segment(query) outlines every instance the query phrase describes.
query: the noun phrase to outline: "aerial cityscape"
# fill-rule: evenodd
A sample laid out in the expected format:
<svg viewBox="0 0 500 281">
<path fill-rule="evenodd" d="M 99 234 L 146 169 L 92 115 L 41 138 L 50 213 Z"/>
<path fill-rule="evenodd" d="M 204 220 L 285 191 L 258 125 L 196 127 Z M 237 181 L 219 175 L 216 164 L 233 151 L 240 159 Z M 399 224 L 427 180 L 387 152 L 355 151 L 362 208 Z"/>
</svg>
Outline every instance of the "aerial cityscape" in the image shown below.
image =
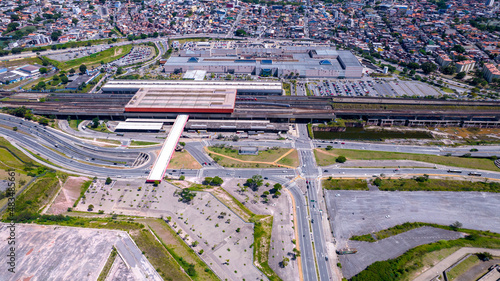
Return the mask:
<svg viewBox="0 0 500 281">
<path fill-rule="evenodd" d="M 350 1 L 313 0 L 281 1 L 245 0 L 214 1 L 208 0 L 131 0 L 127 1 L 21 0 L 0 2 L 0 248 L 2 264 L 0 281 L 64 281 L 68 280 L 131 281 L 160 280 L 185 281 L 240 280 L 301 281 L 500 281 L 500 4 L 494 0 Z"/>
</svg>

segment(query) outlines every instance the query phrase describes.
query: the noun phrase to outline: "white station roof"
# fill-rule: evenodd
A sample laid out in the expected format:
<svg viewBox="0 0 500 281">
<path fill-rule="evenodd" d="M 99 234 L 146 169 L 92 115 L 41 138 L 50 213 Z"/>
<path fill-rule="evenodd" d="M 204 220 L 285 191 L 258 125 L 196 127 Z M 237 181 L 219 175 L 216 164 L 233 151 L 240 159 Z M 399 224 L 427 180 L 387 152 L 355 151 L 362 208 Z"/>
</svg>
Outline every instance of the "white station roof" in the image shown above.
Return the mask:
<svg viewBox="0 0 500 281">
<path fill-rule="evenodd" d="M 151 131 L 158 131 L 162 129 L 163 123 L 159 123 L 157 122 L 153 123 L 133 122 L 118 122 L 120 123 L 116 126 L 115 130 L 131 130 L 138 131 L 136 130 Z"/>
<path fill-rule="evenodd" d="M 189 115 L 178 115 L 171 129 L 167 138 L 164 143 L 160 152 L 147 179 L 147 182 L 161 181 L 163 178 L 168 165 L 174 152 L 181 135 L 188 120 Z"/>
</svg>

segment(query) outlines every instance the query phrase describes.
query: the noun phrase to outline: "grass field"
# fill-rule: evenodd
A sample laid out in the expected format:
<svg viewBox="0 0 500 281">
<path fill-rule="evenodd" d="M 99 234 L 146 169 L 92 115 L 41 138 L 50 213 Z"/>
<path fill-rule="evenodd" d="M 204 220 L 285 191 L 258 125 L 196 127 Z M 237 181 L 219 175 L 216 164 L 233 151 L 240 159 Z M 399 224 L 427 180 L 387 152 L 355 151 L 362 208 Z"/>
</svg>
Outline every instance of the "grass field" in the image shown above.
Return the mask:
<svg viewBox="0 0 500 281">
<path fill-rule="evenodd" d="M 286 97 L 287 96 L 290 96 L 291 94 L 291 87 L 290 83 L 283 83 L 283 88 L 285 92 Z"/>
<path fill-rule="evenodd" d="M 335 156 L 342 155 L 352 160 L 411 160 L 437 164 L 442 165 L 459 167 L 477 169 L 496 171 L 500 171 L 495 165 L 493 160 L 484 158 L 470 158 L 441 156 L 422 154 L 377 151 L 342 149 L 333 149 L 329 151 L 322 149 L 315 149 L 315 155 L 318 165 L 323 166 L 330 165 L 335 163 Z M 322 150 L 322 152 L 318 152 L 317 150 Z"/>
<path fill-rule="evenodd" d="M 181 237 L 161 219 L 146 219 L 144 221 L 153 231 L 158 237 L 167 251 L 173 256 L 178 263 L 182 265 L 185 270 L 187 271 L 191 264 L 194 265 L 194 274 L 190 277 L 194 280 L 204 281 L 205 280 L 219 280 L 215 274 L 210 270 L 200 257 L 184 242 Z"/>
<path fill-rule="evenodd" d="M 67 176 L 68 175 L 64 174 L 50 172 L 40 178 L 39 178 L 33 183 L 22 193 L 16 198 L 16 211 L 15 213 L 19 214 L 23 212 L 37 213 L 39 211 L 49 203 L 51 199 L 55 196 L 58 190 L 59 186 L 59 178 L 63 183 Z"/>
<path fill-rule="evenodd" d="M 480 261 L 477 255 L 471 255 L 448 272 L 447 276 L 450 281 L 455 279 L 462 274 L 466 272 L 475 265 L 479 263 Z"/>
<path fill-rule="evenodd" d="M 366 180 L 358 179 L 335 179 L 331 178 L 333 179 L 326 179 L 322 181 L 322 185 L 324 189 L 333 190 L 368 190 L 368 188 Z"/>
<path fill-rule="evenodd" d="M 146 228 L 139 230 L 129 231 L 132 237 L 138 246 L 143 252 L 153 266 L 162 277 L 166 280 L 171 280 L 188 281 L 191 279 L 184 273 L 183 273 L 172 256 L 168 252 L 155 238 L 153 234 Z"/>
<path fill-rule="evenodd" d="M 4 67 L 21 66 L 27 64 L 37 64 L 41 65 L 42 64 L 42 60 L 37 57 L 36 58 L 36 54 L 33 54 L 33 57 L 20 59 L 14 60 L 4 61 L 0 61 L 0 67 Z"/>
<path fill-rule="evenodd" d="M 168 166 L 169 169 L 199 169 L 202 167 L 201 166 L 194 158 L 189 152 L 185 151 L 179 152 L 181 151 L 175 151 L 170 162 Z"/>
<path fill-rule="evenodd" d="M 488 183 L 480 181 L 473 182 L 469 181 L 434 179 L 428 179 L 424 181 L 418 181 L 414 179 L 382 179 L 379 189 L 383 191 L 468 191 L 491 192 L 500 192 L 500 183 L 496 182 L 488 182 Z"/>
<path fill-rule="evenodd" d="M 78 131 L 78 125 L 84 120 L 70 120 L 69 123 L 70 128 L 71 128 L 76 131 Z"/>
<path fill-rule="evenodd" d="M 87 126 L 88 129 L 99 132 L 108 133 L 115 133 L 111 131 L 107 128 L 107 126 L 105 122 L 103 122 L 101 123 L 95 128 L 94 128 L 91 126 Z"/>
<path fill-rule="evenodd" d="M 82 64 L 85 64 L 89 70 L 93 66 L 101 64 L 101 62 L 108 63 L 112 61 L 116 60 L 122 57 L 130 52 L 132 48 L 131 44 L 128 45 L 116 46 L 108 49 L 101 52 L 96 53 L 89 56 L 78 58 L 64 62 L 60 62 L 55 60 L 47 59 L 52 64 L 61 70 L 68 70 L 72 68 L 78 71 L 78 67 Z"/>
<path fill-rule="evenodd" d="M 219 164 L 225 167 L 252 168 L 266 168 L 275 167 L 283 165 L 287 166 L 296 167 L 299 165 L 298 152 L 287 148 L 274 148 L 263 151 L 259 151 L 258 155 L 238 155 L 238 149 L 231 147 L 216 147 L 212 146 L 207 148 L 209 155 Z M 217 153 L 221 155 L 212 154 L 211 152 Z"/>
<path fill-rule="evenodd" d="M 336 159 L 338 156 L 339 155 L 334 155 L 331 151 L 327 151 L 323 149 L 314 149 L 314 153 L 316 161 L 318 166 L 326 166 L 331 165 L 336 163 Z"/>
<path fill-rule="evenodd" d="M 297 150 L 294 149 L 294 150 L 287 155 L 282 158 L 278 161 L 275 163 L 280 164 L 293 167 L 297 167 L 301 164 L 300 163 Z"/>
</svg>

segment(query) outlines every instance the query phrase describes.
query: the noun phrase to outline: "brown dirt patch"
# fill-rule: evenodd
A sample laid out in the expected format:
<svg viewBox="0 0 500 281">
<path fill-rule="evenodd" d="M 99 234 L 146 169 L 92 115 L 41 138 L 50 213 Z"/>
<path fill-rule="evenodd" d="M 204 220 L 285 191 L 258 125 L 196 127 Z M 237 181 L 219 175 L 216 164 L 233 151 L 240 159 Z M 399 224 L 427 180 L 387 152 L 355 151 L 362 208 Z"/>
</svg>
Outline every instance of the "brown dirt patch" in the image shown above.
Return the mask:
<svg viewBox="0 0 500 281">
<path fill-rule="evenodd" d="M 68 177 L 62 188 L 60 192 L 47 212 L 47 214 L 55 214 L 55 215 L 64 213 L 67 211 L 68 207 L 72 207 L 74 203 L 78 198 L 80 194 L 80 188 L 85 181 L 90 180 L 85 177 Z"/>
<path fill-rule="evenodd" d="M 168 166 L 169 169 L 199 169 L 202 167 L 201 166 L 194 158 L 190 153 L 186 151 L 181 151 L 183 152 L 176 151 L 173 155 L 171 160 Z"/>
</svg>

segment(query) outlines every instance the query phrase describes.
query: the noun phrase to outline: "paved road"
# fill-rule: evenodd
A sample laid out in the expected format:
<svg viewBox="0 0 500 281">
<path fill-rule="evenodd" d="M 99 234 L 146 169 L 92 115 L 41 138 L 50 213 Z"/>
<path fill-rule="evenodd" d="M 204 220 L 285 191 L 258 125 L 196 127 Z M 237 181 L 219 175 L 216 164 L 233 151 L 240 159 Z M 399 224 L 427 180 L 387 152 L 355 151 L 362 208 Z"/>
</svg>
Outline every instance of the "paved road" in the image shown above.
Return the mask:
<svg viewBox="0 0 500 281">
<path fill-rule="evenodd" d="M 430 280 L 438 275 L 442 275 L 443 271 L 445 270 L 467 254 L 471 253 L 488 252 L 495 256 L 500 256 L 500 250 L 496 249 L 476 248 L 465 247 L 458 250 L 449 256 L 438 263 L 433 267 L 429 269 L 417 277 L 414 281 L 423 281 Z"/>
<path fill-rule="evenodd" d="M 461 156 L 469 152 L 473 156 L 485 156 L 490 157 L 495 155 L 500 157 L 500 146 L 496 145 L 486 146 L 472 146 L 450 147 L 424 146 L 402 145 L 389 144 L 367 143 L 348 141 L 327 141 L 315 140 L 314 143 L 315 147 L 325 148 L 328 146 L 332 146 L 333 148 L 344 149 L 369 150 L 376 151 L 411 153 L 439 155 L 443 156 L 449 154 L 453 156 Z M 478 149 L 478 152 L 471 152 L 470 149 Z"/>
<path fill-rule="evenodd" d="M 299 124 L 299 137 L 296 141 L 296 147 L 299 152 L 299 157 L 301 161 L 301 167 L 298 169 L 301 171 L 301 175 L 306 179 L 307 191 L 307 202 L 309 210 L 314 246 L 308 241 L 301 241 L 301 244 L 304 249 L 309 250 L 308 247 L 313 247 L 319 276 L 321 280 L 333 280 L 330 274 L 327 250 L 322 221 L 323 212 L 322 212 L 319 199 L 322 193 L 321 184 L 319 179 L 320 171 L 316 165 L 313 150 L 312 152 L 313 145 L 307 134 L 307 128 L 305 124 Z M 305 280 L 317 280 L 317 276 L 312 276 L 312 272 L 307 272 L 310 274 L 304 276 Z M 300 212 L 300 215 L 305 216 L 304 212 Z M 311 265 L 304 264 L 304 268 Z M 299 210 L 296 211 L 299 215 Z"/>
</svg>

